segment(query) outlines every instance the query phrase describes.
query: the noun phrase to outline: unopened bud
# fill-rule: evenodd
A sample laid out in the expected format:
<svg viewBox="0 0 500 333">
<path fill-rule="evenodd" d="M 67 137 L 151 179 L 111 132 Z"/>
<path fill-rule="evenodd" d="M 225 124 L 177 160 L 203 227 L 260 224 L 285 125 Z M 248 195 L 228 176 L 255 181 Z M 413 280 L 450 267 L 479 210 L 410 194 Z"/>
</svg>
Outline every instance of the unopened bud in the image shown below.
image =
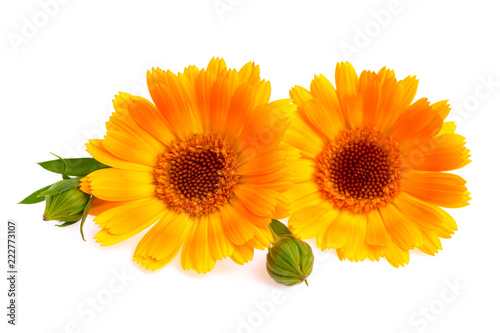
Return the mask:
<svg viewBox="0 0 500 333">
<path fill-rule="evenodd" d="M 46 206 L 43 218 L 46 221 L 55 220 L 63 222 L 75 222 L 81 219 L 85 208 L 91 196 L 81 191 L 77 188 L 73 188 L 53 195 L 45 195 Z"/>
<path fill-rule="evenodd" d="M 307 284 L 307 278 L 312 271 L 314 259 L 311 247 L 305 242 L 290 234 L 284 234 L 277 239 L 269 250 L 267 257 L 267 270 L 270 276 L 278 283 L 289 286 L 295 285 L 304 282 Z"/>
</svg>

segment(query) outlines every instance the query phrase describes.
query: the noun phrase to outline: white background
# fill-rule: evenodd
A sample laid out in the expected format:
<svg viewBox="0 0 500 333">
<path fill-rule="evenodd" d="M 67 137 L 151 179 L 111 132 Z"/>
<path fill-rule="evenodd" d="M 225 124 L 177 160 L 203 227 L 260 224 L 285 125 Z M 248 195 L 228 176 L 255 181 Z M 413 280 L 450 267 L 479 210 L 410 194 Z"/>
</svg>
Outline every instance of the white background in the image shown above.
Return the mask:
<svg viewBox="0 0 500 333">
<path fill-rule="evenodd" d="M 362 1 L 220 0 L 231 9 L 220 15 L 214 7 L 214 0 L 180 1 L 71 0 L 50 9 L 52 17 L 42 13 L 44 0 L 2 1 L 0 7 L 1 37 L 0 85 L 1 125 L 1 267 L 6 265 L 5 222 L 10 218 L 18 221 L 19 280 L 18 285 L 18 327 L 6 325 L 6 278 L 0 284 L 2 326 L 13 332 L 271 332 L 319 331 L 324 332 L 499 332 L 499 299 L 498 240 L 500 229 L 498 214 L 498 134 L 500 94 L 499 8 L 493 0 L 465 1 L 400 0 L 393 4 L 388 0 L 368 0 Z M 82 147 L 86 140 L 102 136 L 103 125 L 111 113 L 111 100 L 118 90 L 146 96 L 145 73 L 151 66 L 180 71 L 189 64 L 204 68 L 212 56 L 223 56 L 230 67 L 239 67 L 251 60 L 261 65 L 262 77 L 272 81 L 272 99 L 288 97 L 288 89 L 296 84 L 308 87 L 314 74 L 321 73 L 333 80 L 336 61 L 349 60 L 357 70 L 393 67 L 399 79 L 414 74 L 421 80 L 416 98 L 427 97 L 432 101 L 449 99 L 453 108 L 450 118 L 458 123 L 458 132 L 466 136 L 473 162 L 458 173 L 467 179 L 472 196 L 471 206 L 452 211 L 460 230 L 451 240 L 443 240 L 444 251 L 432 258 L 413 251 L 409 266 L 397 270 L 385 262 L 341 263 L 333 253 L 317 254 L 315 269 L 307 286 L 283 287 L 274 283 L 265 272 L 265 251 L 257 251 L 252 262 L 242 267 L 227 260 L 218 263 L 213 271 L 205 276 L 181 269 L 178 257 L 164 269 L 149 274 L 132 262 L 133 251 L 142 234 L 115 246 L 102 248 L 91 239 L 98 229 L 90 220 L 85 227 L 87 242 L 81 241 L 77 226 L 59 229 L 41 219 L 44 205 L 20 206 L 15 203 L 34 190 L 58 180 L 58 176 L 37 167 L 36 162 L 52 159 L 49 151 L 68 157 L 87 156 Z M 347 45 L 357 49 L 351 54 L 341 49 Z M 449 284 L 459 283 L 461 290 L 449 290 Z M 125 273 L 128 280 L 121 282 L 114 277 Z M 96 297 L 98 312 L 88 304 Z M 30 22 L 38 25 L 35 31 L 25 28 Z M 429 311 L 427 318 L 418 311 Z"/>
</svg>

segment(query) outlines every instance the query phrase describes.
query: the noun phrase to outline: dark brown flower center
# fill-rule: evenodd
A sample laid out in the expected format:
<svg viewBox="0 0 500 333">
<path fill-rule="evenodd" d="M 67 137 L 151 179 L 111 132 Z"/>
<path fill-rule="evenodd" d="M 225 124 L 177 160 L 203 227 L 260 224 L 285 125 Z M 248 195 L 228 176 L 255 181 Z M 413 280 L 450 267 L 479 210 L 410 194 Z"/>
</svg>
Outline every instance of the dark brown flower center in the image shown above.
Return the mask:
<svg viewBox="0 0 500 333">
<path fill-rule="evenodd" d="M 215 134 L 204 136 L 197 135 L 192 139 L 185 141 L 180 140 L 172 141 L 165 151 L 159 155 L 158 163 L 154 171 L 156 183 L 156 193 L 159 198 L 165 201 L 170 208 L 196 216 L 211 212 L 215 210 L 226 202 L 232 194 L 235 186 L 239 179 L 237 174 L 238 164 L 237 157 L 229 143 Z"/>
<path fill-rule="evenodd" d="M 400 191 L 400 183 L 402 172 L 400 150 L 397 144 L 389 137 L 376 130 L 368 128 L 360 128 L 353 130 L 344 130 L 331 142 L 325 148 L 317 157 L 317 168 L 316 179 L 326 197 L 338 208 L 344 208 L 354 212 L 366 212 L 385 205 L 393 201 Z"/>
</svg>

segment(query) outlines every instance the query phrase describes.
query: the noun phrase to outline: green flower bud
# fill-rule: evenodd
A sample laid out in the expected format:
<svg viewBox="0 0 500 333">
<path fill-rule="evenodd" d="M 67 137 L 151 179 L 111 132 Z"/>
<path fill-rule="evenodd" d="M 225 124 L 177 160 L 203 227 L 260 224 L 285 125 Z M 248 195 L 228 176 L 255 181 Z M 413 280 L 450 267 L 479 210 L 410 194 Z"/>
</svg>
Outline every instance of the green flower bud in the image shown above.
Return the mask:
<svg viewBox="0 0 500 333">
<path fill-rule="evenodd" d="M 79 221 L 82 217 L 85 208 L 91 196 L 81 191 L 77 188 L 71 188 L 71 189 L 55 194 L 45 196 L 46 206 L 43 218 L 46 221 L 54 220 L 64 222 L 73 223 Z"/>
<path fill-rule="evenodd" d="M 267 257 L 267 270 L 270 276 L 278 283 L 289 286 L 295 285 L 303 282 L 307 283 L 306 279 L 312 271 L 314 259 L 311 247 L 305 242 L 290 234 L 284 234 L 277 239 L 269 250 Z"/>
</svg>

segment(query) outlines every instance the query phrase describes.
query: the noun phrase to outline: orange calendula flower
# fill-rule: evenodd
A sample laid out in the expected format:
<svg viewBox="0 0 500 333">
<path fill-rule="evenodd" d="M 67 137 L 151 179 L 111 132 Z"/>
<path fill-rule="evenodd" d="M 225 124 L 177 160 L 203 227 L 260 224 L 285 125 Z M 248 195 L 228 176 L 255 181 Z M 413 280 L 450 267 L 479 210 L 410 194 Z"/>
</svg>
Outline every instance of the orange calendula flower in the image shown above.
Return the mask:
<svg viewBox="0 0 500 333">
<path fill-rule="evenodd" d="M 334 248 L 341 260 L 361 261 L 365 259 L 378 260 L 384 256 L 395 268 L 409 263 L 409 250 L 417 248 L 432 256 L 441 249 L 440 238 L 449 238 L 458 229 L 452 217 L 440 207 L 453 208 L 467 206 L 470 199 L 464 179 L 454 174 L 445 172 L 463 167 L 471 161 L 463 136 L 454 133 L 456 126 L 451 122 L 443 122 L 450 110 L 446 100 L 432 104 L 425 98 L 413 102 L 418 82 L 414 76 L 398 81 L 393 71 L 383 68 L 378 72 L 364 71 L 359 76 L 348 62 L 337 64 L 335 76 L 336 89 L 323 75 L 315 76 L 309 91 L 296 85 L 289 93 L 298 108 L 283 141 L 300 151 L 300 158 L 290 166 L 297 180 L 288 195 L 292 205 L 289 226 L 294 234 L 303 239 L 316 237 L 318 248 Z"/>
<path fill-rule="evenodd" d="M 97 160 L 111 167 L 93 172 L 81 180 L 81 190 L 97 197 L 91 212 L 101 229 L 94 238 L 103 245 L 111 245 L 131 237 L 154 224 L 141 240 L 134 253 L 134 260 L 146 268 L 155 270 L 169 263 L 181 249 L 181 264 L 184 269 L 193 269 L 200 274 L 210 271 L 218 260 L 228 257 L 241 265 L 252 259 L 254 248 L 265 249 L 273 239 L 268 226 L 272 218 L 287 217 L 289 204 L 284 192 L 292 186 L 291 171 L 287 168 L 288 150 L 279 144 L 289 124 L 288 114 L 296 108 L 289 99 L 270 102 L 270 83 L 260 79 L 259 67 L 249 62 L 241 70 L 227 69 L 223 59 L 212 59 L 207 68 L 199 70 L 192 65 L 177 75 L 154 68 L 147 76 L 148 87 L 154 104 L 143 98 L 120 93 L 113 102 L 115 111 L 107 124 L 107 134 L 103 140 L 90 140 L 87 146 L 89 153 Z"/>
</svg>

